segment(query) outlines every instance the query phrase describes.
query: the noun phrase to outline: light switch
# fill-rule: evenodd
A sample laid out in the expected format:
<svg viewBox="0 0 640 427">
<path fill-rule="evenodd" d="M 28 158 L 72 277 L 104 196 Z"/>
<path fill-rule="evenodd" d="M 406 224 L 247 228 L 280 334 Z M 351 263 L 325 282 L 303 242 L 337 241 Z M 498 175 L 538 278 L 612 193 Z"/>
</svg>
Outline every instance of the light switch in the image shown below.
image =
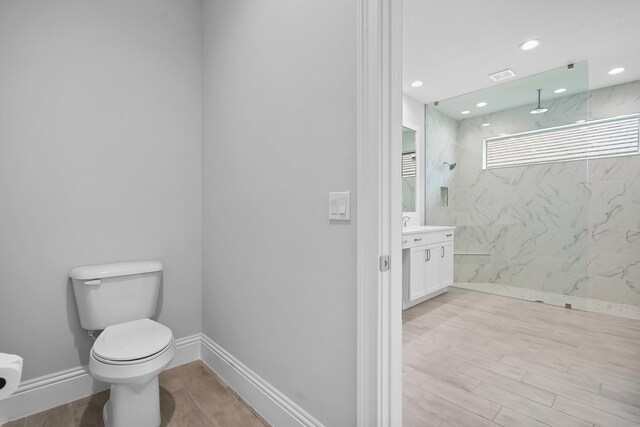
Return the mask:
<svg viewBox="0 0 640 427">
<path fill-rule="evenodd" d="M 350 192 L 329 192 L 329 220 L 350 220 Z"/>
<path fill-rule="evenodd" d="M 339 199 L 333 198 L 331 199 L 330 200 L 330 215 L 337 215 L 338 213 L 338 200 Z"/>
</svg>

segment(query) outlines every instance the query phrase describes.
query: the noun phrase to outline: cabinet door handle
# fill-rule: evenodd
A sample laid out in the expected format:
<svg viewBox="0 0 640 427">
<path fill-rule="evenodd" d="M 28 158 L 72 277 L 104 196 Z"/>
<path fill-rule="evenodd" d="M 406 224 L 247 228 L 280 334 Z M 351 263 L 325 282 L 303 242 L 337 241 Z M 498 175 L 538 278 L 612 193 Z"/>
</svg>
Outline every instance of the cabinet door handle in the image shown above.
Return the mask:
<svg viewBox="0 0 640 427">
<path fill-rule="evenodd" d="M 441 246 L 441 257 L 444 257 L 445 253 L 445 249 L 444 246 Z"/>
<path fill-rule="evenodd" d="M 414 241 L 420 241 L 423 239 L 421 238 L 414 238 Z"/>
<path fill-rule="evenodd" d="M 402 244 L 403 243 L 407 243 L 408 241 L 407 240 L 403 240 Z"/>
<path fill-rule="evenodd" d="M 430 261 L 431 258 L 430 249 L 427 249 L 427 260 L 425 261 Z"/>
<path fill-rule="evenodd" d="M 452 234 L 447 234 L 446 237 L 452 237 Z"/>
</svg>

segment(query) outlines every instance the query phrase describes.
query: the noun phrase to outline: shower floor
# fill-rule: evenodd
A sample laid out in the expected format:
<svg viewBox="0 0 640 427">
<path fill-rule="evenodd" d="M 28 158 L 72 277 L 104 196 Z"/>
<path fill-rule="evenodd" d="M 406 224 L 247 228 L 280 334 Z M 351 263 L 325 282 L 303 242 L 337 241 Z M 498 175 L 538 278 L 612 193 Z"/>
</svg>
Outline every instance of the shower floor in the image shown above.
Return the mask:
<svg viewBox="0 0 640 427">
<path fill-rule="evenodd" d="M 450 288 L 449 292 L 403 312 L 403 423 L 405 427 L 444 426 L 585 426 L 640 426 L 640 321 L 603 314 L 567 309 L 544 304 L 456 288 Z"/>
</svg>

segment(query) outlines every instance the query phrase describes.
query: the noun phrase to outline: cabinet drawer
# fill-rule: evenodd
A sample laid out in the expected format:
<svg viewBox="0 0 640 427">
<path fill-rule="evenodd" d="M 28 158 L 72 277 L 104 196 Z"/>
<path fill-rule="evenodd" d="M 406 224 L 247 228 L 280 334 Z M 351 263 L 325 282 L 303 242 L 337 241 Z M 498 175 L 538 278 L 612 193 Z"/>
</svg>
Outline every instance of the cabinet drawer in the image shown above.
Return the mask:
<svg viewBox="0 0 640 427">
<path fill-rule="evenodd" d="M 402 244 L 403 249 L 410 248 L 417 246 L 427 245 L 444 241 L 444 232 L 428 232 L 426 233 L 418 233 L 403 235 Z"/>
</svg>

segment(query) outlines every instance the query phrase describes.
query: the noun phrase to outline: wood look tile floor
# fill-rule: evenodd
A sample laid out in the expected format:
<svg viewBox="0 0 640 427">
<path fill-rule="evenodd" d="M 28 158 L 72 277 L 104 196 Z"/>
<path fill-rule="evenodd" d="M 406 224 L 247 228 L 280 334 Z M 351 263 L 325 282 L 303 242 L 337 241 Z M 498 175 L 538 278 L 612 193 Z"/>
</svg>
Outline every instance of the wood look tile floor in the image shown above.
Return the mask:
<svg viewBox="0 0 640 427">
<path fill-rule="evenodd" d="M 447 426 L 500 426 L 607 427 L 640 426 L 640 321 L 569 309 L 450 287 L 449 292 L 403 312 L 403 423 L 406 427 Z"/>
<path fill-rule="evenodd" d="M 244 401 L 221 379 L 200 360 L 162 372 L 160 376 L 160 401 L 162 422 L 161 426 L 190 427 L 210 426 L 217 427 L 262 427 L 270 425 Z M 102 409 L 109 396 L 109 390 L 36 414 L 4 424 L 2 427 L 54 427 L 103 426 Z"/>
</svg>

